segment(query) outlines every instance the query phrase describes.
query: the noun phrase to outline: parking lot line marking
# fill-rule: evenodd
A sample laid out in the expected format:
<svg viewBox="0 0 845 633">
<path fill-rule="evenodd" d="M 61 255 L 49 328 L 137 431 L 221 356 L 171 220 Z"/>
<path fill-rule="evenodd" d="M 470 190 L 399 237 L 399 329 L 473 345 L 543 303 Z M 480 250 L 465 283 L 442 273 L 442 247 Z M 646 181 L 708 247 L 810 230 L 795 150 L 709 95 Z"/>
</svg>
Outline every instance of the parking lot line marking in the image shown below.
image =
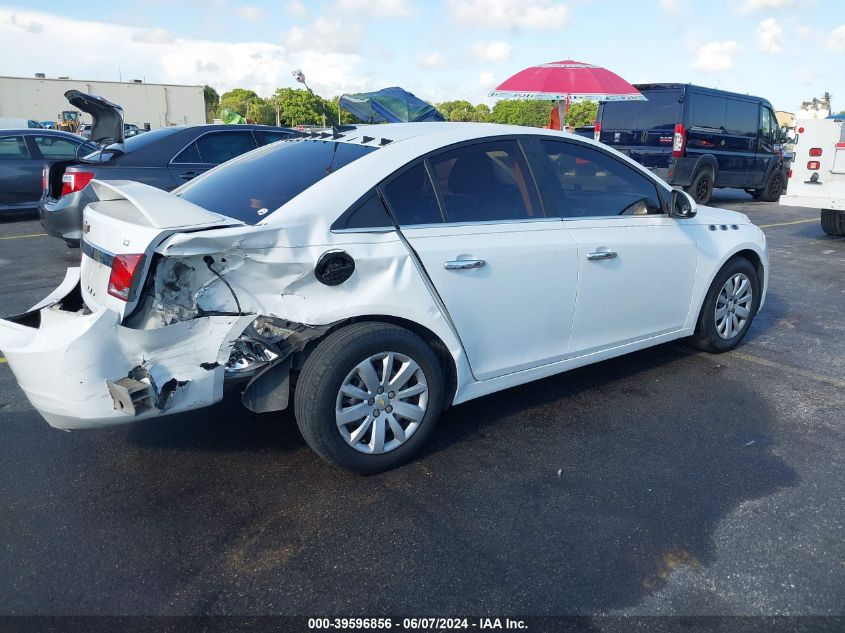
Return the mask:
<svg viewBox="0 0 845 633">
<path fill-rule="evenodd" d="M 819 221 L 818 218 L 807 219 L 779 223 L 775 223 L 763 225 L 758 225 L 758 228 L 766 228 L 782 226 L 793 225 Z"/>
<path fill-rule="evenodd" d="M 818 373 L 796 367 L 775 361 L 768 360 L 760 357 L 742 352 L 731 352 L 730 356 L 761 365 L 777 369 L 836 386 L 841 388 L 845 388 L 845 380 L 836 377 Z"/>
<path fill-rule="evenodd" d="M 0 240 L 7 240 L 39 237 L 48 235 L 45 233 L 40 233 L 38 234 L 28 234 L 24 235 L 10 236 L 0 237 Z"/>
</svg>

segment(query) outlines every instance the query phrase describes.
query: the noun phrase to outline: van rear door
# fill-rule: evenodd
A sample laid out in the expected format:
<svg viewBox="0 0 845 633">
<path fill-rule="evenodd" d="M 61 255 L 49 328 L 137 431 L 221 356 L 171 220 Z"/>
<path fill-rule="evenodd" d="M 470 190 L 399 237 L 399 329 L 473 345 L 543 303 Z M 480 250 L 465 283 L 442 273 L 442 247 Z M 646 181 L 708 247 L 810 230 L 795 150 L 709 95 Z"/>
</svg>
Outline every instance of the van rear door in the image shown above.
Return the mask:
<svg viewBox="0 0 845 633">
<path fill-rule="evenodd" d="M 598 118 L 601 128 L 598 140 L 626 154 L 644 166 L 652 169 L 669 168 L 675 125 L 682 121 L 682 101 L 683 89 L 679 87 L 660 89 L 640 89 L 648 101 L 620 101 L 601 104 Z"/>
</svg>

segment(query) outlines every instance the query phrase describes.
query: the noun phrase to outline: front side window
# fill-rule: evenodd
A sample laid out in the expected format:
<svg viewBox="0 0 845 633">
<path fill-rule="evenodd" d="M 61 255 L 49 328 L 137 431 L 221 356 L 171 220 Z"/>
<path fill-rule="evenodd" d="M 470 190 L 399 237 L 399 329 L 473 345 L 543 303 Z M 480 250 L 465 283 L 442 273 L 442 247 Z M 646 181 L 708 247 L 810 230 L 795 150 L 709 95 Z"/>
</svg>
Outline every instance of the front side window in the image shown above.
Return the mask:
<svg viewBox="0 0 845 633">
<path fill-rule="evenodd" d="M 326 140 L 297 139 L 272 144 L 239 160 L 219 167 L 184 186 L 179 195 L 185 199 L 206 209 L 251 224 L 255 224 L 310 187 L 327 176 L 379 148 Z"/>
<path fill-rule="evenodd" d="M 23 137 L 17 136 L 0 137 L 0 160 L 29 159 L 29 154 Z"/>
<path fill-rule="evenodd" d="M 605 216 L 658 214 L 663 212 L 656 185 L 649 178 L 606 153 L 585 145 L 553 140 L 542 140 L 541 144 L 554 175 L 551 197 L 557 203 L 559 215 L 566 218 Z"/>
<path fill-rule="evenodd" d="M 433 176 L 442 201 L 446 221 L 459 223 L 533 219 L 544 217 L 535 184 L 519 145 L 516 140 L 499 140 L 460 147 L 444 152 L 429 159 Z"/>
</svg>

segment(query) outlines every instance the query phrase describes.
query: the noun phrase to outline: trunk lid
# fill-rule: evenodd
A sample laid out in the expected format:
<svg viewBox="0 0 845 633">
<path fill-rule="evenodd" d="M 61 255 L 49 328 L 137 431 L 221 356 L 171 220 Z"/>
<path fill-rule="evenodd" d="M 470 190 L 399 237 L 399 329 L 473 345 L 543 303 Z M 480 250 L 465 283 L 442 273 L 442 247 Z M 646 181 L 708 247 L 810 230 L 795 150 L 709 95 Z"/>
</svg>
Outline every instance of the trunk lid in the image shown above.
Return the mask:
<svg viewBox="0 0 845 633">
<path fill-rule="evenodd" d="M 81 269 L 81 289 L 84 302 L 91 309 L 108 308 L 124 316 L 134 308 L 147 275 L 156 247 L 167 237 L 175 233 L 189 232 L 240 225 L 244 223 L 204 209 L 175 195 L 147 185 L 130 181 L 106 181 L 93 180 L 90 185 L 97 197 L 97 201 L 90 204 L 84 209 Z M 108 293 L 113 268 L 131 255 L 141 256 L 132 275 L 132 285 L 126 301 Z"/>
<path fill-rule="evenodd" d="M 71 105 L 92 116 L 92 123 L 90 140 L 98 144 L 111 143 L 123 144 L 124 139 L 123 110 L 121 106 L 110 102 L 104 98 L 84 93 L 77 90 L 68 90 L 64 95 Z"/>
</svg>

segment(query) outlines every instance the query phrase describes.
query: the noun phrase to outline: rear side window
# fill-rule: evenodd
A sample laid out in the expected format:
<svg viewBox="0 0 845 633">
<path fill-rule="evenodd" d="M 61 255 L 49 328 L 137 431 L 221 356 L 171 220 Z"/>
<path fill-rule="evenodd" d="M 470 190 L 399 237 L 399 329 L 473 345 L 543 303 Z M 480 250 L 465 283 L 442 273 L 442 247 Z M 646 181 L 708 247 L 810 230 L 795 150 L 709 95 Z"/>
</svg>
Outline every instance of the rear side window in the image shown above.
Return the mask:
<svg viewBox="0 0 845 633">
<path fill-rule="evenodd" d="M 29 153 L 23 138 L 19 136 L 6 136 L 0 138 L 0 160 L 29 159 Z"/>
<path fill-rule="evenodd" d="M 433 186 L 423 162 L 419 162 L 390 181 L 384 188 L 384 193 L 397 220 L 401 226 L 441 223 L 443 219 Z"/>
<path fill-rule="evenodd" d="M 708 130 L 721 131 L 725 129 L 727 99 L 710 95 L 692 93 L 690 101 L 690 110 L 689 119 L 690 127 L 700 128 L 704 128 Z"/>
<path fill-rule="evenodd" d="M 477 222 L 540 218 L 544 216 L 533 179 L 519 145 L 516 140 L 498 140 L 448 150 L 429 159 L 436 185 L 443 203 L 446 222 Z"/>
<path fill-rule="evenodd" d="M 172 162 L 178 164 L 195 164 L 203 162 L 196 144 L 196 142 L 192 142 L 174 158 Z"/>
<path fill-rule="evenodd" d="M 626 215 L 662 214 L 662 206 L 656 186 L 650 179 L 618 160 L 598 150 L 578 144 L 544 139 L 541 143 L 555 176 L 555 182 L 558 186 L 551 192 L 561 216 L 567 218 Z"/>
<path fill-rule="evenodd" d="M 43 157 L 48 160 L 70 159 L 76 156 L 77 149 L 81 143 L 76 143 L 64 138 L 51 136 L 35 136 L 34 140 L 38 147 Z M 87 153 L 86 148 L 81 151 Z"/>
<path fill-rule="evenodd" d="M 610 102 L 603 104 L 600 118 L 603 130 L 660 130 L 673 131 L 676 123 L 681 122 L 680 111 L 680 100 L 681 92 L 677 90 L 643 91 L 647 101 L 628 101 Z"/>
<path fill-rule="evenodd" d="M 357 159 L 379 148 L 325 140 L 297 139 L 273 144 L 260 151 L 212 171 L 187 185 L 179 195 L 185 199 L 211 211 L 240 220 L 248 224 L 255 224 L 314 184 Z"/>
<path fill-rule="evenodd" d="M 279 141 L 288 139 L 292 137 L 292 134 L 288 133 L 278 132 L 261 131 L 259 134 L 263 137 L 263 143 L 268 144 Z"/>
<path fill-rule="evenodd" d="M 228 132 L 210 133 L 199 137 L 195 142 L 203 163 L 210 164 L 220 164 L 256 148 L 255 142 L 251 132 Z"/>
<path fill-rule="evenodd" d="M 372 192 L 333 227 L 333 229 L 366 229 L 392 227 L 393 224 L 381 199 L 376 192 Z"/>
</svg>

